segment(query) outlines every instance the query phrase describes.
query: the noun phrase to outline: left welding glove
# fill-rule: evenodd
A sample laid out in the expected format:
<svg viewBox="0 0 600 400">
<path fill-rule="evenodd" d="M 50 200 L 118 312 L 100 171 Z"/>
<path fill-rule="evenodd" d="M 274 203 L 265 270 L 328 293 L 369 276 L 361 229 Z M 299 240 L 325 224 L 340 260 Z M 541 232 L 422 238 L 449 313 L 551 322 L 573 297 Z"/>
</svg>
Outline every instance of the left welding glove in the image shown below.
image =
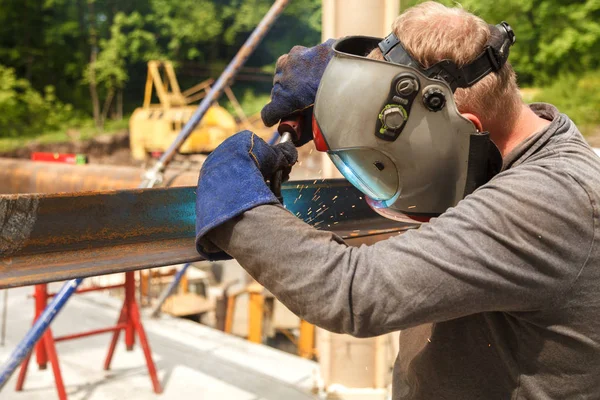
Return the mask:
<svg viewBox="0 0 600 400">
<path fill-rule="evenodd" d="M 292 166 L 297 162 L 297 151 L 293 143 L 288 142 L 271 146 L 251 131 L 243 131 L 227 139 L 212 152 L 203 164 L 200 172 L 196 194 L 196 245 L 198 253 L 208 260 L 223 260 L 232 258 L 213 244 L 205 236 L 212 229 L 252 208 L 265 204 L 278 204 L 278 200 L 265 181 L 272 178 L 277 171 L 283 171 L 283 179 L 287 180 Z"/>
</svg>

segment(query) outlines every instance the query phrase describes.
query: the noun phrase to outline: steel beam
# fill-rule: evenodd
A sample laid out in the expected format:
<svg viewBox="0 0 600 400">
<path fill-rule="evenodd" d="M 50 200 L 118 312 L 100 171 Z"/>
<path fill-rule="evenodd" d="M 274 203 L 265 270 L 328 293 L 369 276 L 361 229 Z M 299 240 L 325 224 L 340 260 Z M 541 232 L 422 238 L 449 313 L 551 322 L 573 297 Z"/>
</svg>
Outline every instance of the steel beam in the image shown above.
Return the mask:
<svg viewBox="0 0 600 400">
<path fill-rule="evenodd" d="M 25 194 L 0 196 L 0 288 L 19 286 L 197 261 L 201 260 L 195 249 L 195 187 L 144 189 L 66 194 Z M 320 229 L 330 230 L 355 243 L 371 243 L 405 230 L 407 225 L 384 219 L 370 209 L 359 192 L 344 180 L 321 181 L 323 180 L 290 182 L 284 185 L 282 192 L 286 206 L 293 214 Z"/>
</svg>

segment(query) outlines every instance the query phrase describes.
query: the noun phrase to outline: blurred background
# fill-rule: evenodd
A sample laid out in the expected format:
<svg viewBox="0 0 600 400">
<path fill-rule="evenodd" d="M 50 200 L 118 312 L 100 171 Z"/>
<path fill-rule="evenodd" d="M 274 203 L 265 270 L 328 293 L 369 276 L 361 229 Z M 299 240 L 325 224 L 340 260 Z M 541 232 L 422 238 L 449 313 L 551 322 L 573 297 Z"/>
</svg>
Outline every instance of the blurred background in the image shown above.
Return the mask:
<svg viewBox="0 0 600 400">
<path fill-rule="evenodd" d="M 180 86 L 185 89 L 209 78 L 216 78 L 273 2 L 265 0 L 0 0 L 0 153 L 11 156 L 29 142 L 44 144 L 87 139 L 99 134 L 108 135 L 127 130 L 129 117 L 136 108 L 142 105 L 148 60 L 170 60 L 175 67 Z M 514 28 L 519 40 L 511 55 L 526 101 L 549 101 L 575 120 L 592 142 L 600 132 L 600 91 L 594 89 L 600 82 L 600 2 L 596 0 L 577 1 L 559 0 L 463 0 L 462 6 L 476 13 L 492 24 L 506 19 Z M 232 89 L 246 115 L 255 115 L 268 100 L 275 63 L 278 57 L 295 45 L 313 46 L 321 41 L 321 0 L 293 1 L 246 65 Z M 227 98 L 220 103 L 233 115 L 234 107 Z M 420 2 L 409 0 L 401 3 L 402 9 Z M 452 6 L 455 1 L 441 1 Z"/>
</svg>

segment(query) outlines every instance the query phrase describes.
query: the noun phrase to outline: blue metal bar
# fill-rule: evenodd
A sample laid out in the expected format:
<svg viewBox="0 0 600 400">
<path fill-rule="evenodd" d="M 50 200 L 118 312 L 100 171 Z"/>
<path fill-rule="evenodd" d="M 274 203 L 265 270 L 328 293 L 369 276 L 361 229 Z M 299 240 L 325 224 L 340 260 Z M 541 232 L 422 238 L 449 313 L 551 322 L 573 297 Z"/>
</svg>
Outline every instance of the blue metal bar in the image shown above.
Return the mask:
<svg viewBox="0 0 600 400">
<path fill-rule="evenodd" d="M 76 290 L 84 279 L 75 279 L 66 283 L 48 305 L 37 320 L 35 322 L 30 330 L 22 340 L 5 363 L 0 371 L 0 392 L 6 384 L 14 372 L 19 366 L 31 351 L 35 345 L 40 339 L 56 316 L 67 302 L 70 297 Z"/>
<path fill-rule="evenodd" d="M 191 264 L 187 262 L 176 274 L 173 279 L 166 288 L 162 291 L 157 303 L 153 309 L 151 313 L 151 317 L 157 317 L 160 315 L 160 311 L 163 304 L 166 300 L 172 293 L 176 289 L 186 272 L 188 268 Z"/>
</svg>

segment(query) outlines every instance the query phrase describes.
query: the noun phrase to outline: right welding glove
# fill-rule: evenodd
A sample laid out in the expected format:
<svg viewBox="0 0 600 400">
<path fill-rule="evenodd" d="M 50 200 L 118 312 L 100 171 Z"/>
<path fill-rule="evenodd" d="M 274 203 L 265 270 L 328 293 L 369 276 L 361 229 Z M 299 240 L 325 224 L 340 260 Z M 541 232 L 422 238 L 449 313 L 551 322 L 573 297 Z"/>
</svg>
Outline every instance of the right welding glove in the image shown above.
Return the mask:
<svg viewBox="0 0 600 400">
<path fill-rule="evenodd" d="M 204 162 L 200 171 L 196 193 L 196 242 L 197 250 L 206 260 L 223 260 L 232 258 L 208 240 L 207 234 L 213 229 L 255 207 L 266 204 L 276 204 L 280 202 L 265 181 L 272 178 L 278 171 L 282 171 L 284 182 L 288 178 L 292 166 L 297 162 L 297 151 L 293 144 L 288 142 L 271 146 L 251 131 L 243 131 L 228 138 L 213 151 Z"/>
<path fill-rule="evenodd" d="M 311 48 L 300 46 L 293 47 L 289 53 L 280 57 L 277 62 L 270 102 L 261 110 L 261 117 L 266 126 L 270 127 L 287 118 L 301 116 L 303 121 L 299 138 L 294 138 L 293 142 L 298 147 L 303 145 L 312 140 L 312 112 L 318 88 L 325 69 L 333 55 L 332 45 L 336 42 L 333 38 L 319 45 Z"/>
</svg>

